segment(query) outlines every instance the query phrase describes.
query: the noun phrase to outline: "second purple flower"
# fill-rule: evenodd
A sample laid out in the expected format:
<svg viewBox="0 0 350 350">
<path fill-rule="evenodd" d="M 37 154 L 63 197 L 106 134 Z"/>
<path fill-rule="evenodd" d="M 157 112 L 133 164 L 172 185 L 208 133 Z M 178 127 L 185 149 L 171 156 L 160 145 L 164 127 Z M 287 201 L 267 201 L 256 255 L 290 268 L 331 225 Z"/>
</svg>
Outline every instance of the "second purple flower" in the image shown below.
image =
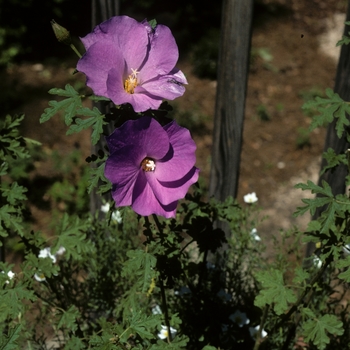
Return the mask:
<svg viewBox="0 0 350 350">
<path fill-rule="evenodd" d="M 181 127 L 174 121 L 162 127 L 155 119 L 148 117 L 143 117 L 139 119 L 126 122 L 107 137 L 107 143 L 110 151 L 110 155 L 106 162 L 105 175 L 112 183 L 112 195 L 118 207 L 131 205 L 135 212 L 144 216 L 155 214 L 168 218 L 175 217 L 178 200 L 184 198 L 190 186 L 198 180 L 199 170 L 194 166 L 196 159 L 195 154 L 196 146 L 187 129 Z"/>
<path fill-rule="evenodd" d="M 92 88 L 95 94 L 109 98 L 117 105 L 130 103 L 136 112 L 141 112 L 150 109 L 158 109 L 163 99 L 172 100 L 183 95 L 185 89 L 183 85 L 188 83 L 182 72 L 174 67 L 178 59 L 178 49 L 174 38 L 169 28 L 163 25 L 158 25 L 153 29 L 146 20 L 141 23 L 127 16 L 113 17 L 97 26 L 90 34 L 81 39 L 87 51 L 78 62 L 77 69 L 85 74 L 87 78 L 87 85 Z"/>
</svg>

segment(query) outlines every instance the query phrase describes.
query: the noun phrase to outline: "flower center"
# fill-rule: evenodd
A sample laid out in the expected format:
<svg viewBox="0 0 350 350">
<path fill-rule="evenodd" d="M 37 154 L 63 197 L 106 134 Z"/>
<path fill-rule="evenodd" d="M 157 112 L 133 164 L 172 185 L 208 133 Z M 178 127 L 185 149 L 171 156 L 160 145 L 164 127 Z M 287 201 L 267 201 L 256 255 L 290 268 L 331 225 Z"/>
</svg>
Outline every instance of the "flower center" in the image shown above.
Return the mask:
<svg viewBox="0 0 350 350">
<path fill-rule="evenodd" d="M 125 81 L 124 84 L 124 89 L 127 93 L 132 94 L 134 93 L 134 90 L 137 85 L 138 85 L 137 76 L 140 72 L 135 69 L 130 68 L 132 72 Z"/>
<path fill-rule="evenodd" d="M 141 166 L 142 168 L 145 172 L 154 171 L 156 167 L 155 161 L 153 159 L 146 157 L 146 159 L 145 157 L 141 163 Z"/>
</svg>

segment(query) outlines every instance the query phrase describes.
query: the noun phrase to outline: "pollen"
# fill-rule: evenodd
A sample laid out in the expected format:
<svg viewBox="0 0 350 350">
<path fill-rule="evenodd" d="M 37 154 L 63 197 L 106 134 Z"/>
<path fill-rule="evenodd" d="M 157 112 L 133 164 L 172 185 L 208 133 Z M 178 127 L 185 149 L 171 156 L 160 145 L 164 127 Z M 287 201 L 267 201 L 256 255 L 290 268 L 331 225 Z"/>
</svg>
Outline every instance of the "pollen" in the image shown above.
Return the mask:
<svg viewBox="0 0 350 350">
<path fill-rule="evenodd" d="M 145 157 L 141 163 L 141 165 L 142 169 L 146 172 L 154 171 L 156 167 L 155 161 L 153 159 L 146 157 L 146 159 Z"/>
<path fill-rule="evenodd" d="M 124 84 L 124 89 L 127 93 L 132 94 L 134 94 L 134 90 L 137 85 L 138 85 L 138 81 L 137 76 L 140 72 L 135 69 L 131 68 L 132 73 L 131 73 L 125 81 Z"/>
</svg>

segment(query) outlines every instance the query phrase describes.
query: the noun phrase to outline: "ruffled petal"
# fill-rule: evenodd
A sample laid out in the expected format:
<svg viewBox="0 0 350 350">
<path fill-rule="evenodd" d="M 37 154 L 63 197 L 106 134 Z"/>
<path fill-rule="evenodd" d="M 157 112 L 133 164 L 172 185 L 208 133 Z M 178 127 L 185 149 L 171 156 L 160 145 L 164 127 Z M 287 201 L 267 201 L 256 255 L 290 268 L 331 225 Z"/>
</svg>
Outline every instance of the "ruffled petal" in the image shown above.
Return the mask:
<svg viewBox="0 0 350 350">
<path fill-rule="evenodd" d="M 123 57 L 110 40 L 105 40 L 103 41 L 94 43 L 78 62 L 77 65 L 77 70 L 85 74 L 87 78 L 86 84 L 93 90 L 96 95 L 108 97 L 107 79 L 111 68 L 116 67 L 114 76 L 115 80 L 115 85 L 123 86 L 122 77 L 124 69 L 124 61 Z"/>
<path fill-rule="evenodd" d="M 195 165 L 196 159 L 195 153 L 196 145 L 190 134 L 189 130 L 180 126 L 174 121 L 171 122 L 163 127 L 168 134 L 171 147 L 165 157 L 157 161 L 157 167 L 155 172 L 156 178 L 160 181 L 171 181 L 182 178 Z"/>
<path fill-rule="evenodd" d="M 155 196 L 146 178 L 145 173 L 140 173 L 136 181 L 134 189 L 132 207 L 135 212 L 143 216 L 147 216 L 153 214 L 164 216 L 166 218 L 175 217 L 176 213 L 177 201 L 164 205 L 159 202 Z"/>
<path fill-rule="evenodd" d="M 199 171 L 196 167 L 192 167 L 192 169 L 183 177 L 173 181 L 166 181 L 162 182 L 157 180 L 155 174 L 150 173 L 145 173 L 148 183 L 158 201 L 164 205 L 170 204 L 174 201 L 184 198 L 190 186 L 194 183 L 198 181 L 198 177 Z"/>
<path fill-rule="evenodd" d="M 158 76 L 167 74 L 174 68 L 179 56 L 178 49 L 176 42 L 170 30 L 167 26 L 161 25 L 157 25 L 153 33 L 150 34 L 150 48 L 148 53 L 148 57 L 144 65 L 141 69 L 140 77 L 141 81 L 146 81 Z"/>
<path fill-rule="evenodd" d="M 153 80 L 143 83 L 142 86 L 149 94 L 170 100 L 172 100 L 183 95 L 185 91 L 183 84 L 177 81 L 174 76 L 170 75 L 166 75 L 164 76 L 160 76 Z"/>
<path fill-rule="evenodd" d="M 128 72 L 131 73 L 131 68 L 135 69 L 139 69 L 147 54 L 148 47 L 149 43 L 148 32 L 144 25 L 138 22 L 134 19 L 127 16 L 115 16 L 102 23 L 94 28 L 93 32 L 81 39 L 87 51 L 95 42 L 107 39 L 113 42 L 113 46 L 120 50 L 127 63 Z"/>
</svg>

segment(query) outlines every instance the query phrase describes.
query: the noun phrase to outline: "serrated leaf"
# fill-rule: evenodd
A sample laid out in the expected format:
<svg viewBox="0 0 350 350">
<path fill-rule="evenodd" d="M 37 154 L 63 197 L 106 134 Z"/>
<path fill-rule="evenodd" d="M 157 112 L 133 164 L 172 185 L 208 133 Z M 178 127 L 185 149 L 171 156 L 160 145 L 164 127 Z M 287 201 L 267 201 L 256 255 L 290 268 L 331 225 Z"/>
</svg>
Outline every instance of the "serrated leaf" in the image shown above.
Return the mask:
<svg viewBox="0 0 350 350">
<path fill-rule="evenodd" d="M 297 267 L 295 270 L 295 275 L 293 281 L 293 283 L 298 284 L 302 284 L 309 279 L 310 275 L 310 274 L 301 267 Z"/>
<path fill-rule="evenodd" d="M 132 333 L 136 333 L 140 335 L 141 338 L 149 339 L 153 339 L 154 338 L 154 334 L 149 331 L 149 329 L 155 329 L 159 323 L 160 321 L 160 316 L 158 315 L 147 316 L 140 311 L 139 311 L 132 313 L 132 317 L 130 321 L 130 325 L 129 328 L 131 329 Z"/>
<path fill-rule="evenodd" d="M 3 334 L 0 338 L 0 350 L 15 350 L 19 348 L 18 343 L 17 345 L 17 340 L 20 334 L 21 326 L 19 323 L 18 325 L 13 328 L 9 328 L 7 336 Z"/>
<path fill-rule="evenodd" d="M 70 216 L 66 213 L 65 213 L 58 228 L 56 238 L 53 243 L 52 248 L 53 255 L 60 247 L 66 248 L 65 255 L 67 259 L 72 258 L 75 260 L 81 260 L 83 257 L 83 255 L 87 255 L 95 250 L 94 246 L 92 242 L 86 238 L 86 233 L 90 226 L 89 220 L 82 220 L 77 216 Z"/>
<path fill-rule="evenodd" d="M 112 185 L 110 181 L 106 179 L 105 174 L 104 176 L 105 163 L 105 159 L 107 158 L 104 158 L 99 166 L 92 168 L 90 168 L 90 178 L 88 182 L 87 192 L 90 194 L 93 189 L 95 188 L 99 189 L 96 192 L 102 194 L 108 191 L 112 188 Z"/>
<path fill-rule="evenodd" d="M 325 349 L 330 340 L 326 332 L 336 335 L 341 335 L 344 333 L 343 324 L 335 315 L 326 314 L 319 318 L 315 318 L 307 320 L 302 326 L 303 328 L 304 342 L 311 342 L 320 350 Z"/>
<path fill-rule="evenodd" d="M 65 349 L 66 350 L 82 350 L 86 349 L 86 344 L 84 344 L 82 340 L 80 338 L 73 336 L 65 343 L 64 347 Z"/>
<path fill-rule="evenodd" d="M 92 126 L 93 131 L 91 137 L 94 145 L 100 140 L 100 136 L 103 132 L 103 125 L 109 124 L 104 120 L 104 117 L 95 106 L 92 110 L 88 108 L 81 108 L 76 111 L 77 115 L 89 116 L 91 117 L 86 119 L 76 118 L 74 121 L 75 124 L 71 125 L 66 134 L 68 135 L 79 132 Z"/>
<path fill-rule="evenodd" d="M 350 282 L 350 256 L 349 254 L 346 258 L 336 262 L 336 267 L 340 269 L 347 268 L 347 270 L 343 272 L 341 272 L 338 276 L 338 278 L 345 280 L 346 282 Z"/>
<path fill-rule="evenodd" d="M 283 274 L 280 270 L 272 270 L 270 271 L 259 271 L 256 275 L 257 280 L 262 284 L 262 289 L 259 294 L 255 299 L 254 304 L 262 309 L 265 305 L 269 305 L 273 304 L 273 308 L 277 315 L 280 315 L 285 312 L 288 308 L 288 304 L 296 302 L 296 297 L 293 291 L 284 285 Z"/>
<path fill-rule="evenodd" d="M 314 130 L 314 129 L 327 123 L 331 123 L 335 117 L 337 119 L 336 124 L 336 130 L 338 138 L 340 138 L 344 131 L 344 126 L 348 126 L 350 123 L 346 115 L 350 113 L 350 105 L 345 101 L 336 93 L 335 93 L 330 89 L 326 89 L 326 94 L 328 98 L 316 97 L 314 100 L 306 102 L 302 107 L 302 108 L 307 110 L 316 108 L 319 113 L 320 114 L 314 117 L 310 126 L 310 130 Z"/>
<path fill-rule="evenodd" d="M 9 230 L 13 230 L 16 233 L 22 236 L 24 235 L 24 229 L 22 223 L 22 216 L 18 215 L 18 211 L 12 206 L 11 206 L 7 204 L 0 207 L 0 236 L 6 237 L 8 234 L 6 228 Z"/>
<path fill-rule="evenodd" d="M 16 205 L 20 201 L 26 200 L 28 198 L 23 194 L 28 191 L 25 187 L 18 185 L 18 183 L 17 182 L 13 182 L 10 187 L 11 188 L 6 189 L 2 189 L 3 193 L 2 192 L 2 196 L 7 198 L 8 203 L 12 205 Z"/>
<path fill-rule="evenodd" d="M 63 96 L 67 98 L 58 102 L 54 100 L 49 102 L 50 108 L 46 108 L 40 118 L 40 123 L 46 122 L 54 116 L 60 111 L 64 111 L 64 117 L 66 125 L 70 125 L 72 123 L 73 119 L 76 114 L 76 110 L 82 107 L 81 97 L 78 92 L 74 90 L 74 88 L 68 84 L 65 86 L 65 90 L 61 89 L 52 89 L 48 92 L 51 94 L 55 94 L 59 96 Z"/>
<path fill-rule="evenodd" d="M 133 275 L 139 277 L 137 285 L 140 285 L 141 290 L 142 294 L 147 292 L 152 282 L 152 278 L 155 278 L 156 275 L 155 268 L 157 260 L 153 255 L 141 249 L 131 250 L 127 252 L 128 260 L 124 263 L 124 267 L 122 271 L 122 277 L 131 276 Z"/>
<path fill-rule="evenodd" d="M 325 165 L 321 171 L 320 175 L 321 175 L 327 171 L 327 170 L 335 167 L 339 165 L 339 164 L 343 164 L 347 165 L 347 158 L 345 154 L 339 154 L 338 156 L 332 148 L 330 148 L 325 152 L 323 153 L 323 157 L 327 162 L 328 163 L 326 166 Z"/>
<path fill-rule="evenodd" d="M 76 306 L 72 305 L 67 311 L 63 311 L 61 315 L 60 319 L 57 325 L 57 328 L 60 329 L 63 327 L 68 330 L 72 332 L 76 331 L 78 327 L 76 321 L 77 318 L 81 316 Z"/>
</svg>

